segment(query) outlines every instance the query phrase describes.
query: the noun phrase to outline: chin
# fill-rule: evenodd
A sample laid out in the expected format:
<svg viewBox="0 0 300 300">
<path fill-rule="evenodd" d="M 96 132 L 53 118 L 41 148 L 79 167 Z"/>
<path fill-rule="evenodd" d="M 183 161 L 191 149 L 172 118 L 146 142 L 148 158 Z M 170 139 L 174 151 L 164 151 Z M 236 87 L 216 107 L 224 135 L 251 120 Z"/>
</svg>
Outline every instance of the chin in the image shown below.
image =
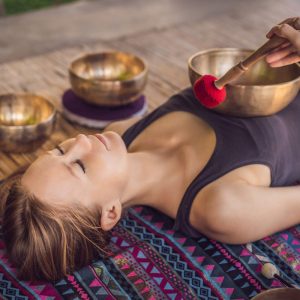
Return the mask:
<svg viewBox="0 0 300 300">
<path fill-rule="evenodd" d="M 113 131 L 106 131 L 101 134 L 106 137 L 109 141 L 118 141 L 122 140 L 123 141 L 121 136 L 117 133 Z"/>
<path fill-rule="evenodd" d="M 113 131 L 106 131 L 102 133 L 111 143 L 111 148 L 113 151 L 113 144 L 116 145 L 117 145 L 125 149 L 126 153 L 127 152 L 127 148 L 123 139 L 120 134 L 117 133 Z"/>
</svg>

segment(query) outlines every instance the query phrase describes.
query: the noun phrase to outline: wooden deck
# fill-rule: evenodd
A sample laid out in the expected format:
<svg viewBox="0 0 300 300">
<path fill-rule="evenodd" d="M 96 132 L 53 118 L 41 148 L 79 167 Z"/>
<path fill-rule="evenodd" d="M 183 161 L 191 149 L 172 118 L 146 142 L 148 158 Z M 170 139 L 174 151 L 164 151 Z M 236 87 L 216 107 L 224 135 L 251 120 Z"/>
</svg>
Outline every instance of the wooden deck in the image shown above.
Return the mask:
<svg viewBox="0 0 300 300">
<path fill-rule="evenodd" d="M 232 13 L 220 15 L 215 20 L 213 16 L 199 20 L 187 20 L 183 23 L 165 28 L 153 29 L 143 32 L 139 32 L 96 43 L 86 44 L 76 47 L 67 48 L 42 55 L 2 64 L 0 66 L 0 93 L 29 91 L 46 96 L 60 109 L 60 103 L 63 92 L 70 87 L 67 70 L 69 64 L 74 58 L 83 53 L 113 49 L 123 51 L 128 51 L 143 57 L 148 63 L 150 68 L 149 79 L 145 91 L 150 111 L 166 100 L 171 95 L 177 91 L 189 85 L 187 70 L 187 59 L 196 52 L 207 48 L 222 47 L 255 48 L 265 41 L 265 33 L 273 24 L 300 11 L 300 1 L 293 1 L 270 1 L 250 1 L 256 3 L 256 10 L 252 5 L 250 10 L 247 6 L 248 1 L 237 1 L 240 10 L 248 14 L 244 16 L 233 9 Z M 0 179 L 4 178 L 21 166 L 30 162 L 45 150 L 51 148 L 59 142 L 80 132 L 95 132 L 78 126 L 74 126 L 60 116 L 55 131 L 49 140 L 38 150 L 32 153 L 16 154 L 0 152 Z"/>
</svg>

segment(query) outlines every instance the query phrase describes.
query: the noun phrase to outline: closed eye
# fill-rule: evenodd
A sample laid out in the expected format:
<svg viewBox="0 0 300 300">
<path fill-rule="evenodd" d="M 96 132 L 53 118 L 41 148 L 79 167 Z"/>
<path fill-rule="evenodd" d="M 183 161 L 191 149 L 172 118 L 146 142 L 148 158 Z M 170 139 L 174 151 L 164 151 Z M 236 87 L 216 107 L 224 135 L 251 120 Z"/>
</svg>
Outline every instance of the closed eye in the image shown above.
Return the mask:
<svg viewBox="0 0 300 300">
<path fill-rule="evenodd" d="M 76 162 L 75 163 L 79 165 L 83 172 L 86 173 L 86 169 L 82 161 L 78 159 L 74 161 Z M 63 156 L 65 152 L 64 151 L 58 144 L 55 148 L 56 149 L 57 149 Z"/>
<path fill-rule="evenodd" d="M 64 152 L 63 149 L 58 145 L 54 148 L 57 149 L 63 156 Z"/>
<path fill-rule="evenodd" d="M 75 163 L 77 163 L 81 168 L 84 173 L 86 173 L 86 170 L 84 165 L 81 160 L 76 160 Z"/>
</svg>

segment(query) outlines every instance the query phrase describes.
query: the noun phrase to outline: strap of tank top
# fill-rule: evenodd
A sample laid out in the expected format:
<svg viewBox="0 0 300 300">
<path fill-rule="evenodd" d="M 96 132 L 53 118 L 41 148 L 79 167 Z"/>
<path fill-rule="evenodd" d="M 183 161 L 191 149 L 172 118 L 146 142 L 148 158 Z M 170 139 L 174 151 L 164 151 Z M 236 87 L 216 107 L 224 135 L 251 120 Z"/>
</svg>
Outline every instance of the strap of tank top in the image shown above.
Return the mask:
<svg viewBox="0 0 300 300">
<path fill-rule="evenodd" d="M 199 117 L 208 122 L 208 123 L 215 131 L 217 135 L 222 126 L 221 122 L 217 122 L 211 123 L 208 115 L 214 113 L 214 112 L 208 110 L 200 104 L 193 94 L 192 88 L 187 88 L 181 92 L 170 97 L 167 101 L 160 106 L 155 109 L 149 114 L 129 128 L 123 133 L 122 137 L 127 147 L 131 144 L 134 139 L 147 127 L 152 123 L 161 117 L 171 112 L 180 111 L 185 111 L 193 114 Z"/>
</svg>

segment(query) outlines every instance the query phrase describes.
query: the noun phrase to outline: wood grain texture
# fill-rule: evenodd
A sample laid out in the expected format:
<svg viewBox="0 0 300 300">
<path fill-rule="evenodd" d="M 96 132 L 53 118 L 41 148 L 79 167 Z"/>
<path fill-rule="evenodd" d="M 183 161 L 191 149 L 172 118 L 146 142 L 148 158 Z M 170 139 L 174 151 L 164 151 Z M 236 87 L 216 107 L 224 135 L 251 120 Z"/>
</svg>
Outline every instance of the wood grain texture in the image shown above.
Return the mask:
<svg viewBox="0 0 300 300">
<path fill-rule="evenodd" d="M 189 81 L 187 73 L 187 60 L 195 52 L 209 48 L 222 47 L 255 48 L 266 41 L 265 34 L 272 25 L 289 16 L 293 16 L 295 11 L 300 11 L 300 1 L 277 1 L 275 6 L 273 1 L 254 1 L 256 6 L 247 6 L 248 1 L 237 1 L 237 8 L 226 14 L 220 15 L 216 19 L 212 17 L 202 18 L 201 21 L 186 19 L 183 23 L 165 28 L 157 28 L 142 32 L 136 32 L 132 34 L 105 41 L 68 48 L 42 55 L 11 62 L 0 65 L 0 93 L 28 91 L 43 95 L 50 99 L 56 106 L 61 112 L 61 99 L 64 91 L 70 87 L 68 76 L 68 66 L 74 58 L 84 53 L 111 50 L 129 51 L 144 58 L 149 64 L 149 77 L 145 92 L 149 107 L 148 113 L 165 101 L 170 96 L 181 89 L 189 85 Z M 15 154 L 0 153 L 0 179 L 4 178 L 21 166 L 29 163 L 46 150 L 51 148 L 68 137 L 72 137 L 80 132 L 89 133 L 94 133 L 95 131 L 71 124 L 59 115 L 56 129 L 49 140 L 39 149 L 33 153 Z M 247 15 L 238 13 L 239 10 L 247 11 Z"/>
</svg>

